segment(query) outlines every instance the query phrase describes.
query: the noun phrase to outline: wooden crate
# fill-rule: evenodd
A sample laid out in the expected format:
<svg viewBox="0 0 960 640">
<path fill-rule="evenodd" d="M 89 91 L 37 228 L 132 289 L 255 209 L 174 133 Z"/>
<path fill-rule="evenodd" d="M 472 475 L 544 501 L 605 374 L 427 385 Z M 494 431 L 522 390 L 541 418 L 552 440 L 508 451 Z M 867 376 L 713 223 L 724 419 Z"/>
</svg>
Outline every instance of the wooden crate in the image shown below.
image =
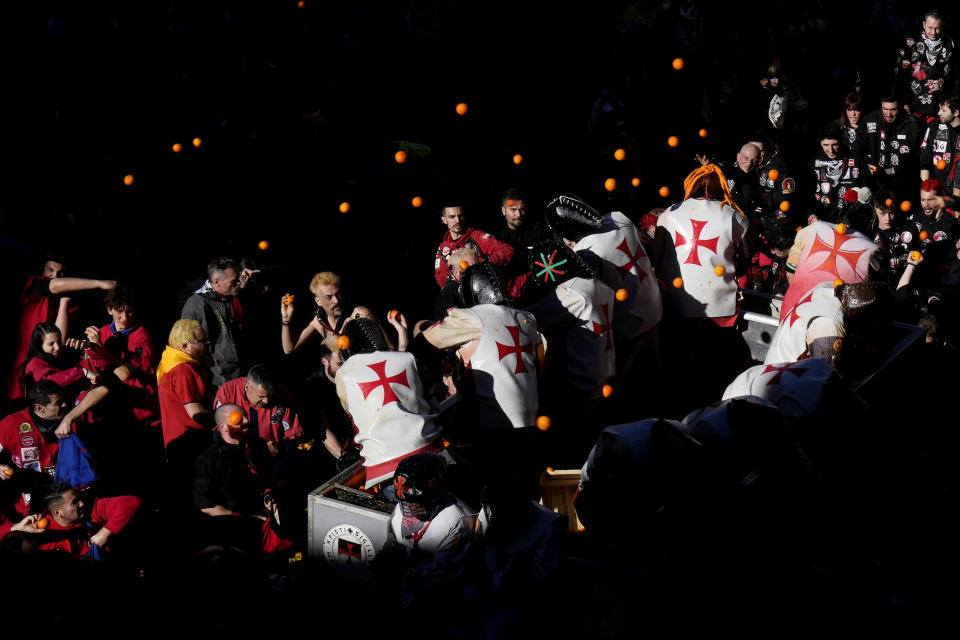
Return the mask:
<svg viewBox="0 0 960 640">
<path fill-rule="evenodd" d="M 541 489 L 541 504 L 554 512 L 567 516 L 569 520 L 568 531 L 578 532 L 584 529 L 577 516 L 573 503 L 580 480 L 580 469 L 568 469 L 566 470 L 546 470 L 541 477 L 540 485 Z"/>
</svg>

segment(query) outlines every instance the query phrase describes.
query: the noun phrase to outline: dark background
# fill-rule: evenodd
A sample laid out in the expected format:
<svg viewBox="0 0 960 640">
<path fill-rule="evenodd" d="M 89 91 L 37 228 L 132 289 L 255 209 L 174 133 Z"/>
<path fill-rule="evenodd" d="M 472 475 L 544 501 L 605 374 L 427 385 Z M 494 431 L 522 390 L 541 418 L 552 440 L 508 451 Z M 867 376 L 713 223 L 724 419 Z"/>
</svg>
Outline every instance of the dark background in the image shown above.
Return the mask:
<svg viewBox="0 0 960 640">
<path fill-rule="evenodd" d="M 695 151 L 729 160 L 764 115 L 755 92 L 765 67 L 776 59 L 807 107 L 788 112 L 782 148 L 797 163 L 814 154 L 818 126 L 839 116 L 844 94 L 860 85 L 869 111 L 892 82 L 895 51 L 905 32 L 918 33 L 922 7 L 906 2 L 767 2 L 409 1 L 286 1 L 128 2 L 5 2 L 0 5 L 0 237 L 4 238 L 4 300 L 14 305 L 22 278 L 38 271 L 40 257 L 51 247 L 68 252 L 68 275 L 118 278 L 145 292 L 145 321 L 162 337 L 212 255 L 248 256 L 273 269 L 260 278 L 271 287 L 300 294 L 302 320 L 312 308 L 306 286 L 314 272 L 330 268 L 344 276 L 347 292 L 379 313 L 399 307 L 411 318 L 424 317 L 436 293 L 430 269 L 442 232 L 438 209 L 448 198 L 469 200 L 475 226 L 493 230 L 500 221 L 498 197 L 508 185 L 526 188 L 534 213 L 556 192 L 576 192 L 602 210 L 618 208 L 634 216 L 679 197 Z M 610 87 L 619 94 L 627 141 L 606 130 L 587 132 L 592 106 Z M 628 161 L 615 162 L 610 152 L 619 145 L 628 148 Z M 400 147 L 410 152 L 403 166 L 392 160 Z M 602 189 L 607 176 L 619 181 L 613 194 Z M 664 144 L 668 134 L 681 138 L 676 150 Z M 453 109 L 461 100 L 470 106 L 463 118 Z M 671 69 L 675 56 L 687 62 L 682 72 Z M 673 191 L 667 200 L 656 195 L 662 184 Z M 415 194 L 425 199 L 419 210 L 409 204 Z M 348 215 L 338 211 L 344 200 L 352 204 Z"/>
</svg>

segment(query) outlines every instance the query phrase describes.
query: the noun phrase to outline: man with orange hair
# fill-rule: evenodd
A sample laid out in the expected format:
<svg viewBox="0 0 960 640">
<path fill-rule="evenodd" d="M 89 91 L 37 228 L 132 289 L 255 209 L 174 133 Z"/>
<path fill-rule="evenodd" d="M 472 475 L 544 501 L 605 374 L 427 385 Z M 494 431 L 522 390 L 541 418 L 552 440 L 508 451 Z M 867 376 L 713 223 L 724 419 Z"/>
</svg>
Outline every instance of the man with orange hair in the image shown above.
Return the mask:
<svg viewBox="0 0 960 640">
<path fill-rule="evenodd" d="M 684 200 L 673 205 L 658 218 L 653 247 L 653 264 L 665 287 L 664 298 L 665 316 L 672 313 L 675 320 L 661 324 L 668 356 L 664 364 L 674 368 L 672 378 L 684 379 L 687 392 L 683 397 L 691 409 L 718 398 L 723 387 L 716 386 L 716 381 L 735 376 L 750 357 L 745 343 L 735 327 L 739 312 L 737 273 L 745 268 L 754 250 L 748 238 L 749 221 L 734 203 L 724 174 L 715 164 L 705 164 L 690 174 L 684 182 Z"/>
</svg>

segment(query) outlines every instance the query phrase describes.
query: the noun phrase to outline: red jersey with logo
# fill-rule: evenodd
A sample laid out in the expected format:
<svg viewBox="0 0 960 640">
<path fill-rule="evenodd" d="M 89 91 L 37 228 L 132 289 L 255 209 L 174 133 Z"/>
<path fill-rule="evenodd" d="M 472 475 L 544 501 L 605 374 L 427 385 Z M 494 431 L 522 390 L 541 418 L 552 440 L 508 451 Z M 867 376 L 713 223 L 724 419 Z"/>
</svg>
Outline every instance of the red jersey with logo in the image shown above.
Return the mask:
<svg viewBox="0 0 960 640">
<path fill-rule="evenodd" d="M 125 334 L 121 332 L 114 333 L 112 325 L 108 324 L 100 328 L 101 341 L 105 349 L 121 363 L 130 368 L 132 376 L 123 382 L 134 391 L 132 401 L 134 414 L 139 421 L 148 424 L 155 424 L 160 420 L 156 374 L 158 355 L 153 347 L 151 338 L 143 326 L 139 326 Z"/>
<path fill-rule="evenodd" d="M 303 428 L 298 416 L 292 406 L 292 396 L 283 387 L 277 386 L 271 399 L 273 406 L 262 408 L 253 407 L 248 400 L 244 388 L 247 378 L 242 377 L 227 382 L 218 389 L 214 402 L 214 410 L 223 404 L 238 404 L 250 418 L 251 424 L 255 426 L 260 437 L 267 442 L 277 442 L 284 438 L 295 439 L 303 436 Z"/>
<path fill-rule="evenodd" d="M 185 408 L 186 404 L 195 402 L 205 406 L 210 406 L 210 388 L 207 378 L 207 373 L 201 364 L 194 362 L 182 362 L 163 375 L 158 384 L 158 393 L 164 442 L 165 446 L 191 429 L 207 429 L 189 417 Z"/>
<path fill-rule="evenodd" d="M 447 261 L 450 254 L 459 248 L 468 247 L 475 249 L 480 255 L 482 261 L 487 261 L 499 265 L 505 265 L 513 258 L 514 250 L 512 246 L 497 239 L 485 231 L 469 228 L 456 240 L 451 239 L 450 231 L 447 231 L 438 249 L 435 262 L 435 278 L 438 285 L 442 288 L 451 279 L 451 271 Z"/>
<path fill-rule="evenodd" d="M 3 419 L 0 423 L 0 450 L 9 452 L 15 465 L 21 468 L 54 474 L 58 442 L 47 443 L 33 422 L 28 409 L 24 409 Z"/>
</svg>

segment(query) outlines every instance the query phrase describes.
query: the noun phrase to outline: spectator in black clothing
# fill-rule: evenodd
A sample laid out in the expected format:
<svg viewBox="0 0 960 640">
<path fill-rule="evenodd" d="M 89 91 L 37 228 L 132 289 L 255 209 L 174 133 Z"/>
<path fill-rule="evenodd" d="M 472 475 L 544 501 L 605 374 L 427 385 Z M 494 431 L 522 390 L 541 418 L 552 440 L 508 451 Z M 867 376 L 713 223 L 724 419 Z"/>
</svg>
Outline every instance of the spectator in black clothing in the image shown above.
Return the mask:
<svg viewBox="0 0 960 640">
<path fill-rule="evenodd" d="M 863 131 L 858 132 L 855 151 L 860 154 L 879 186 L 892 190 L 897 193 L 909 193 L 915 190 L 919 176 L 919 146 L 922 134 L 916 120 L 905 112 L 896 98 L 892 97 L 881 98 L 881 108 L 864 117 Z"/>
<path fill-rule="evenodd" d="M 501 212 L 503 217 L 497 234 L 498 238 L 511 245 L 515 250 L 513 259 L 508 268 L 509 275 L 513 276 L 526 271 L 528 263 L 529 247 L 552 237 L 549 229 L 540 219 L 528 216 L 528 200 L 526 195 L 520 190 L 516 188 L 508 188 L 504 193 L 501 199 Z"/>
</svg>

